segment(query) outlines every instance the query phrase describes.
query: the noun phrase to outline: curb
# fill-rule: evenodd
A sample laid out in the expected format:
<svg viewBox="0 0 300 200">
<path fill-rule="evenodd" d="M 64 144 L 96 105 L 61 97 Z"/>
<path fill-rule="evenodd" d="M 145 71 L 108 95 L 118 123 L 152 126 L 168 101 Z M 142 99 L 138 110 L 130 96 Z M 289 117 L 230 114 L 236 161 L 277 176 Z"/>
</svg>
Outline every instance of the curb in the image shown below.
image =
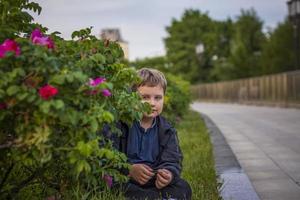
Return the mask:
<svg viewBox="0 0 300 200">
<path fill-rule="evenodd" d="M 227 200 L 260 200 L 250 181 L 248 177 L 244 172 L 232 150 L 228 144 L 225 138 L 220 130 L 216 125 L 206 114 L 200 113 L 201 117 L 204 121 L 208 130 L 213 146 L 213 151 L 215 163 L 215 167 L 219 181 L 223 184 L 219 190 L 222 199 Z"/>
</svg>

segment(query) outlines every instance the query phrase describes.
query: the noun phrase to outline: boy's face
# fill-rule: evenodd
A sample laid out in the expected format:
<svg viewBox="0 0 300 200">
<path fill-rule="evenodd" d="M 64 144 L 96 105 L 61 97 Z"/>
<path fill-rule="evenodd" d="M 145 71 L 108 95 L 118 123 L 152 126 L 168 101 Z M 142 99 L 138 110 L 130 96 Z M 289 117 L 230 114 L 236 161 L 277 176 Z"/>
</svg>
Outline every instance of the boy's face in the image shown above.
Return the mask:
<svg viewBox="0 0 300 200">
<path fill-rule="evenodd" d="M 143 101 L 149 103 L 152 109 L 152 111 L 150 114 L 146 113 L 145 112 L 144 117 L 154 118 L 159 115 L 162 111 L 163 108 L 164 94 L 163 88 L 159 85 L 152 87 L 148 86 L 144 85 L 146 86 L 139 86 L 137 90 L 141 97 Z"/>
</svg>

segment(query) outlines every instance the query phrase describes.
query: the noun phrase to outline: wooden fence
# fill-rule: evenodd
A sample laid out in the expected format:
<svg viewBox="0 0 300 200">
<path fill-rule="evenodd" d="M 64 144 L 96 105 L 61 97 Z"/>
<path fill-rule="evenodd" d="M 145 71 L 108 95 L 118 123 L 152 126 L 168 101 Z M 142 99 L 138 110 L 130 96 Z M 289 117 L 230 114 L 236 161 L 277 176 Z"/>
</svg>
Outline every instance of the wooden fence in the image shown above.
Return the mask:
<svg viewBox="0 0 300 200">
<path fill-rule="evenodd" d="M 300 108 L 300 70 L 295 71 L 284 73 L 243 79 L 213 83 L 201 84 L 192 86 L 192 94 L 197 100 L 204 101 L 224 102 L 235 103 L 253 104 L 260 105 L 265 105 L 287 107 L 296 107 Z"/>
</svg>

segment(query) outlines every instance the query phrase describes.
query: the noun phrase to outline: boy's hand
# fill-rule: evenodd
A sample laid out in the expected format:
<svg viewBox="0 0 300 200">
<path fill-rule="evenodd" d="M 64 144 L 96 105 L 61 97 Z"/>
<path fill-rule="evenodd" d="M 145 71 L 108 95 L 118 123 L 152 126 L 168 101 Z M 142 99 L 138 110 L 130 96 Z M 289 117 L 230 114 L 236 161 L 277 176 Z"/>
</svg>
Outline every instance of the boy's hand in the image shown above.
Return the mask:
<svg viewBox="0 0 300 200">
<path fill-rule="evenodd" d="M 129 172 L 129 176 L 139 183 L 139 184 L 143 185 L 147 183 L 154 175 L 153 170 L 148 166 L 144 164 L 133 164 Z"/>
<path fill-rule="evenodd" d="M 157 172 L 157 178 L 156 176 L 155 186 L 159 189 L 160 189 L 166 186 L 171 182 L 173 178 L 173 173 L 166 169 L 159 169 Z"/>
</svg>

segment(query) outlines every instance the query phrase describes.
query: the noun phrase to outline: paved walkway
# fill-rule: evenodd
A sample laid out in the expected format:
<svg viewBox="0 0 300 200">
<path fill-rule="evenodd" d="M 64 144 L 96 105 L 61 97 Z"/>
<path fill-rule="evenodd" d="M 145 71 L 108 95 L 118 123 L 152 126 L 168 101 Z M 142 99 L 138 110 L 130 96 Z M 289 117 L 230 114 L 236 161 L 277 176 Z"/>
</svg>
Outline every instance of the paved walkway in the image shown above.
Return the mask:
<svg viewBox="0 0 300 200">
<path fill-rule="evenodd" d="M 300 200 L 300 110 L 294 109 L 289 109 L 262 107 L 248 106 L 232 104 L 222 104 L 194 103 L 191 107 L 195 110 L 205 114 L 212 120 L 221 131 L 243 169 L 248 176 L 258 195 L 263 200 Z"/>
</svg>

